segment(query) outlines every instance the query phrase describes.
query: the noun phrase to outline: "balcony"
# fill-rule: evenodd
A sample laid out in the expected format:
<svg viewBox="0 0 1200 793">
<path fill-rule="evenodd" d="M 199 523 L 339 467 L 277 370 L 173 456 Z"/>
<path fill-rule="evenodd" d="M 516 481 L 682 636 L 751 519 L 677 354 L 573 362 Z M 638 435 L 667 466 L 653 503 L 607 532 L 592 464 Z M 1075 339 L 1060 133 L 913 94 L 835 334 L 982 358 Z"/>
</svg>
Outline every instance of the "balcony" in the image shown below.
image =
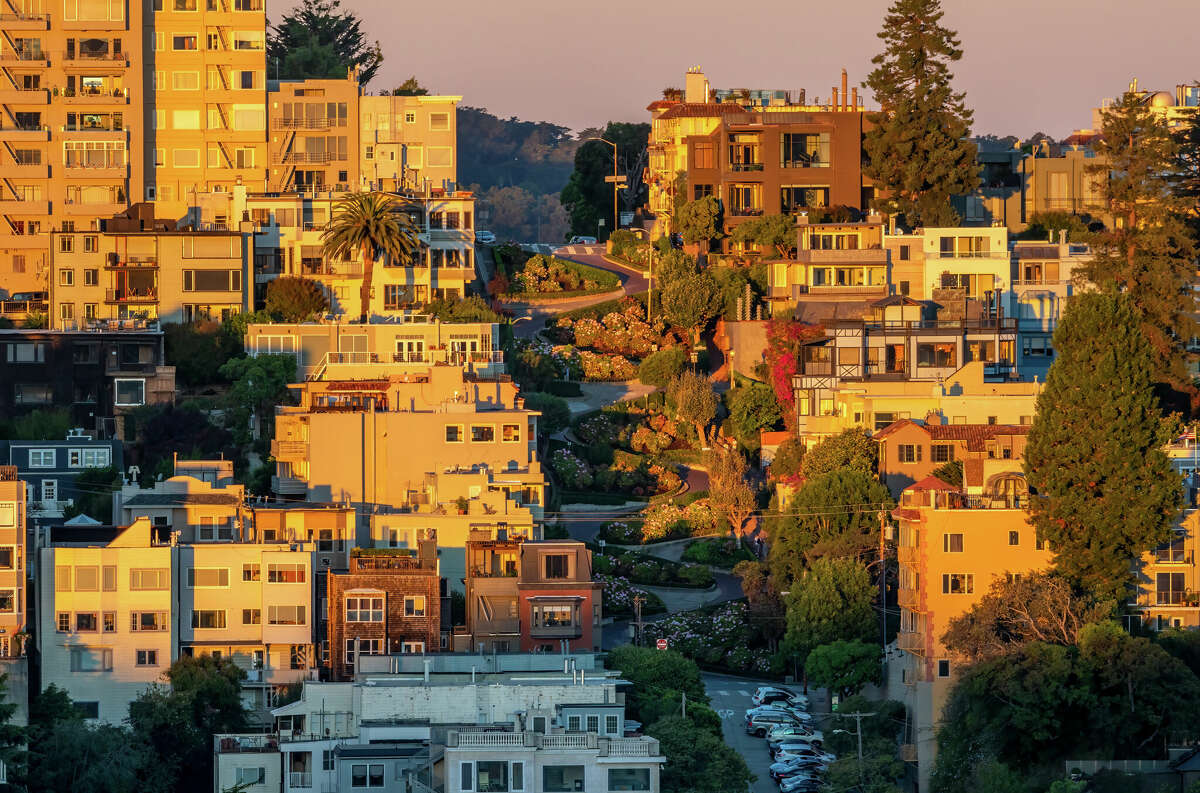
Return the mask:
<svg viewBox="0 0 1200 793">
<path fill-rule="evenodd" d="M 122 270 L 127 269 L 157 269 L 158 265 L 157 258 L 150 256 L 128 256 L 122 257 L 116 253 L 109 253 L 104 264 L 105 269 L 113 270 L 118 269 Z"/>
<path fill-rule="evenodd" d="M 729 170 L 735 172 L 761 172 L 765 169 L 763 163 L 757 162 L 734 162 L 729 164 Z"/>
<path fill-rule="evenodd" d="M 919 592 L 916 589 L 900 588 L 897 594 L 897 602 L 900 607 L 912 611 L 921 612 Z"/>
<path fill-rule="evenodd" d="M 453 748 L 494 750 L 499 749 L 540 748 L 552 751 L 594 751 L 602 757 L 657 758 L 661 752 L 658 740 L 647 737 L 616 738 L 604 737 L 592 732 L 585 733 L 547 734 L 528 732 L 481 732 L 451 731 L 447 737 L 447 746 Z"/>
<path fill-rule="evenodd" d="M 308 453 L 308 443 L 303 441 L 276 440 L 272 440 L 271 447 L 271 456 L 277 460 L 286 461 L 302 461 L 307 459 Z"/>
<path fill-rule="evenodd" d="M 312 788 L 312 773 L 305 771 L 293 771 L 289 773 L 289 788 L 294 789 L 305 789 Z"/>
<path fill-rule="evenodd" d="M 128 140 L 128 129 L 108 125 L 86 126 L 78 124 L 71 124 L 61 126 L 62 133 L 69 133 L 74 136 L 79 136 L 83 139 L 90 141 L 100 140 L 123 141 Z"/>
<path fill-rule="evenodd" d="M 125 180 L 128 176 L 129 170 L 128 164 L 116 164 L 92 165 L 75 162 L 69 162 L 64 165 L 64 169 L 70 178 L 87 179 Z M 119 203 L 123 206 L 125 202 L 112 202 Z"/>
<path fill-rule="evenodd" d="M 580 638 L 582 635 L 582 625 L 570 624 L 568 625 L 553 625 L 531 626 L 530 631 L 530 636 L 538 638 Z"/>
<path fill-rule="evenodd" d="M 247 734 L 243 735 L 213 735 L 214 752 L 222 754 L 241 753 L 267 753 L 279 751 L 279 743 L 276 735 L 262 734 Z"/>
<path fill-rule="evenodd" d="M 48 178 L 49 174 L 49 166 L 45 164 L 30 164 L 10 163 L 2 166 L 5 175 L 15 178 L 30 178 L 37 179 Z"/>
<path fill-rule="evenodd" d="M 0 63 L 15 64 L 37 67 L 44 67 L 48 64 L 49 58 L 48 53 L 39 49 L 31 50 L 9 49 L 7 48 L 0 52 Z"/>
<path fill-rule="evenodd" d="M 281 130 L 303 129 L 304 130 L 317 130 L 335 128 L 338 126 L 336 119 L 323 118 L 307 119 L 291 119 L 275 118 L 271 122 L 272 129 Z"/>
<path fill-rule="evenodd" d="M 1191 565 L 1193 561 L 1193 557 L 1192 552 L 1180 551 L 1165 552 L 1156 553 L 1150 563 L 1154 565 Z"/>
<path fill-rule="evenodd" d="M 19 105 L 45 105 L 49 103 L 49 91 L 45 89 L 32 89 L 26 90 L 8 87 L 0 90 L 0 103 Z"/>
<path fill-rule="evenodd" d="M 63 103 L 68 104 L 78 104 L 97 105 L 128 104 L 128 93 L 126 89 L 117 88 L 106 90 L 81 90 L 77 91 L 69 89 L 63 92 Z"/>
<path fill-rule="evenodd" d="M 821 249 L 802 249 L 797 252 L 797 260 L 803 263 L 816 264 L 851 264 L 874 265 L 886 265 L 888 260 L 887 251 L 881 248 L 862 248 L 858 249 L 827 250 Z"/>
<path fill-rule="evenodd" d="M 125 201 L 115 201 L 104 203 L 83 203 L 66 200 L 63 206 L 64 213 L 68 215 L 82 215 L 100 217 L 110 217 L 124 211 L 128 206 Z"/>
<path fill-rule="evenodd" d="M 106 293 L 105 302 L 112 304 L 152 304 L 158 302 L 157 289 L 107 289 Z"/>
<path fill-rule="evenodd" d="M 0 213 L 9 214 L 24 214 L 45 215 L 49 215 L 49 202 L 45 200 L 29 200 L 18 198 L 0 198 Z"/>
<path fill-rule="evenodd" d="M 123 53 L 104 52 L 100 53 L 86 53 L 77 51 L 64 53 L 63 66 L 69 70 L 83 68 L 91 70 L 110 67 L 123 68 L 128 67 L 129 63 L 127 56 Z"/>
<path fill-rule="evenodd" d="M 1195 610 L 1200 611 L 1200 593 L 1191 592 L 1183 590 L 1165 590 L 1161 591 L 1140 592 L 1134 603 L 1138 609 L 1145 609 Z"/>
<path fill-rule="evenodd" d="M 493 636 L 520 636 L 520 621 L 516 618 L 499 618 L 490 620 L 479 619 L 475 627 L 475 634 L 482 636 L 490 635 Z"/>
<path fill-rule="evenodd" d="M 45 125 L 23 125 L 21 126 L 6 126 L 0 127 L 0 140 L 16 142 L 43 142 L 49 140 L 49 128 Z"/>
<path fill-rule="evenodd" d="M 12 320 L 24 319 L 31 313 L 48 313 L 48 303 L 44 301 L 24 301 L 2 300 L 0 303 L 0 317 Z"/>
<path fill-rule="evenodd" d="M 318 164 L 323 165 L 337 161 L 339 159 L 334 155 L 329 153 L 295 152 L 286 152 L 281 154 L 277 154 L 272 158 L 273 164 Z"/>
<path fill-rule="evenodd" d="M 909 632 L 900 632 L 897 636 L 897 647 L 902 650 L 911 654 L 923 657 L 926 651 L 925 641 L 925 637 L 923 633 Z"/>
<path fill-rule="evenodd" d="M 300 479 L 293 477 L 272 476 L 271 490 L 279 495 L 305 495 L 307 492 L 307 484 L 305 480 Z"/>
<path fill-rule="evenodd" d="M 474 268 L 468 267 L 437 267 L 432 269 L 436 286 L 444 286 L 448 284 L 455 284 L 466 281 L 472 281 L 475 277 L 475 272 Z"/>
<path fill-rule="evenodd" d="M 763 209 L 760 207 L 731 207 L 728 214 L 735 217 L 758 217 L 763 215 Z"/>
<path fill-rule="evenodd" d="M 27 30 L 49 30 L 50 15 L 18 13 L 1 13 L 0 18 L 0 30 L 8 31 Z"/>
</svg>

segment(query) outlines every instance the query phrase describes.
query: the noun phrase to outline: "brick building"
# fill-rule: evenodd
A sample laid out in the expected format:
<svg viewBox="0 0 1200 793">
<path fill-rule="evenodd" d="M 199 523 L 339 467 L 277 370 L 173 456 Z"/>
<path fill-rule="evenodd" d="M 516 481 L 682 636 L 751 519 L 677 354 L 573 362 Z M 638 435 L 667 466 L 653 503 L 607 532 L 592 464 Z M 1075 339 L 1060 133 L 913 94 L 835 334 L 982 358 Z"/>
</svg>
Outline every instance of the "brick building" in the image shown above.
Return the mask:
<svg viewBox="0 0 1200 793">
<path fill-rule="evenodd" d="M 432 531 L 419 541 L 416 552 L 406 549 L 356 549 L 351 553 L 348 570 L 328 572 L 325 621 L 326 665 L 333 680 L 347 680 L 353 677 L 356 658 L 361 655 L 420 654 L 441 649 L 441 581 L 438 570 L 436 536 Z"/>
</svg>

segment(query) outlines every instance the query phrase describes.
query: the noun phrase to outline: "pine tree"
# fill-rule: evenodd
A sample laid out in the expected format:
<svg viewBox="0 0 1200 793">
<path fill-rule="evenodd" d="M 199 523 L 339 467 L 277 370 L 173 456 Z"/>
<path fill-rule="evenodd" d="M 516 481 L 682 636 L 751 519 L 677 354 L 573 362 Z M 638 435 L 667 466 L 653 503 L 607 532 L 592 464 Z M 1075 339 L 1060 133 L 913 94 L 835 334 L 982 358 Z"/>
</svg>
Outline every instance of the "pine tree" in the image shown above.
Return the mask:
<svg viewBox="0 0 1200 793">
<path fill-rule="evenodd" d="M 875 67 L 866 81 L 881 109 L 868 117 L 872 127 L 867 131 L 865 144 L 869 160 L 866 172 L 888 196 L 875 203 L 886 212 L 902 214 L 905 226 L 955 226 L 959 218 L 950 203 L 951 196 L 971 193 L 979 184 L 975 145 L 967 140 L 973 113 L 965 105 L 965 93 L 952 91 L 950 64 L 963 57 L 956 33 L 938 24 L 943 16 L 940 0 L 896 0 L 889 9 L 878 37 L 885 42 L 885 50 L 871 60 Z"/>
<path fill-rule="evenodd" d="M 1145 335 L 1155 354 L 1154 374 L 1157 381 L 1179 385 L 1187 383 L 1185 343 L 1195 335 L 1195 300 L 1191 285 L 1195 273 L 1194 248 L 1189 229 L 1183 221 L 1183 200 L 1172 192 L 1171 175 L 1179 149 L 1164 119 L 1154 113 L 1140 95 L 1128 93 L 1103 113 L 1102 137 L 1095 147 L 1098 163 L 1089 169 L 1116 227 L 1100 235 L 1094 257 L 1086 269 L 1086 278 L 1107 292 L 1127 292 Z"/>
<path fill-rule="evenodd" d="M 1154 353 L 1140 329 L 1129 297 L 1092 292 L 1074 297 L 1053 339 L 1058 358 L 1051 367 L 1028 438 L 1023 462 L 1030 486 L 1037 491 L 1030 504 L 1031 518 L 1041 538 L 1048 540 L 1055 555 L 1055 568 L 1072 584 L 1100 600 L 1124 601 L 1132 581 L 1130 560 L 1166 540 L 1182 506 L 1181 483 L 1162 448 L 1171 438 L 1172 423 L 1162 418 L 1153 390 Z"/>
</svg>

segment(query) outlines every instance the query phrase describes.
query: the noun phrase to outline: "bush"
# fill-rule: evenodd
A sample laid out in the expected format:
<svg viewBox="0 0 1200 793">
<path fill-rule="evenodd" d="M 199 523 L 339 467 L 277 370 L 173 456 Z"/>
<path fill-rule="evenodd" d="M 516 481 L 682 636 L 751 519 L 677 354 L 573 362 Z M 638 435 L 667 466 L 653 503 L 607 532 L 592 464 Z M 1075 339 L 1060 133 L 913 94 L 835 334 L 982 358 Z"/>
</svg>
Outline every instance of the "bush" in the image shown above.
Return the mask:
<svg viewBox="0 0 1200 793">
<path fill-rule="evenodd" d="M 565 398 L 570 397 L 578 397 L 582 396 L 582 390 L 579 384 L 573 381 L 557 380 L 552 380 L 544 383 L 544 392 Z"/>
<path fill-rule="evenodd" d="M 624 356 L 615 354 L 601 354 L 582 349 L 578 354 L 584 379 L 592 381 L 624 381 L 633 379 L 636 370 L 632 362 Z"/>
<path fill-rule="evenodd" d="M 313 280 L 296 276 L 284 276 L 273 280 L 267 285 L 265 307 L 267 312 L 285 322 L 302 322 L 319 317 L 329 311 L 329 301 L 320 284 Z"/>
<path fill-rule="evenodd" d="M 604 525 L 597 536 L 608 542 L 623 545 L 637 545 L 642 543 L 642 533 L 640 527 L 624 521 L 614 521 Z"/>
<path fill-rule="evenodd" d="M 638 369 L 638 378 L 641 383 L 661 388 L 666 388 L 672 380 L 682 372 L 687 361 L 687 354 L 682 348 L 669 348 L 652 353 L 642 361 Z"/>
<path fill-rule="evenodd" d="M 597 292 L 610 291 L 619 287 L 620 281 L 616 275 L 607 271 L 555 257 L 539 254 L 530 257 L 513 273 L 512 280 L 513 294 L 548 294 L 562 292 Z"/>
<path fill-rule="evenodd" d="M 169 323 L 163 326 L 166 363 L 176 366 L 176 376 L 179 384 L 192 387 L 229 382 L 219 372 L 221 366 L 228 360 L 241 354 L 242 350 L 241 337 L 235 337 L 232 329 L 226 325 L 213 322 Z"/>
<path fill-rule="evenodd" d="M 628 229 L 620 229 L 615 231 L 609 236 L 610 250 L 612 255 L 639 266 L 644 266 L 648 260 L 650 245 Z"/>
<path fill-rule="evenodd" d="M 679 574 L 682 579 L 695 586 L 706 588 L 713 585 L 715 579 L 711 571 L 704 565 L 684 565 L 680 570 Z"/>
<path fill-rule="evenodd" d="M 590 464 L 597 465 L 608 465 L 612 464 L 614 457 L 614 450 L 610 444 L 590 444 L 584 448 L 584 454 Z"/>
<path fill-rule="evenodd" d="M 683 561 L 729 569 L 739 562 L 744 561 L 755 561 L 754 554 L 731 539 L 702 539 L 689 544 L 685 549 L 682 555 Z"/>
<path fill-rule="evenodd" d="M 483 298 L 474 295 L 465 298 L 453 300 L 440 299 L 427 303 L 423 310 L 428 314 L 444 322 L 453 323 L 487 322 L 498 323 L 503 321 L 504 317 L 490 307 Z"/>
<path fill-rule="evenodd" d="M 570 425 L 570 409 L 566 402 L 563 398 L 546 393 L 530 392 L 522 395 L 526 409 L 542 412 L 538 422 L 539 433 L 548 436 L 564 429 Z"/>
</svg>

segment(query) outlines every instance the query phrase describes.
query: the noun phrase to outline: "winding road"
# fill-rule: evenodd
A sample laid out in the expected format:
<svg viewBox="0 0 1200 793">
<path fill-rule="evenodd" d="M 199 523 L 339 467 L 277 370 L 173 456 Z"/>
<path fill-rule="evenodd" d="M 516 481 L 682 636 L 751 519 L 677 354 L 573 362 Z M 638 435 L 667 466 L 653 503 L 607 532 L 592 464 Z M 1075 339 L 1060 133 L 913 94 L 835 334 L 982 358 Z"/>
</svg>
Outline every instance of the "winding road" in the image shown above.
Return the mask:
<svg viewBox="0 0 1200 793">
<path fill-rule="evenodd" d="M 511 303 L 506 306 L 517 318 L 513 334 L 518 338 L 532 338 L 545 327 L 545 321 L 558 314 L 608 301 L 620 296 L 626 296 L 645 292 L 650 284 L 642 271 L 606 260 L 602 253 L 570 253 L 559 251 L 554 254 L 558 257 L 612 272 L 617 275 L 621 282 L 620 294 L 591 295 L 549 304 L 541 303 Z"/>
</svg>

